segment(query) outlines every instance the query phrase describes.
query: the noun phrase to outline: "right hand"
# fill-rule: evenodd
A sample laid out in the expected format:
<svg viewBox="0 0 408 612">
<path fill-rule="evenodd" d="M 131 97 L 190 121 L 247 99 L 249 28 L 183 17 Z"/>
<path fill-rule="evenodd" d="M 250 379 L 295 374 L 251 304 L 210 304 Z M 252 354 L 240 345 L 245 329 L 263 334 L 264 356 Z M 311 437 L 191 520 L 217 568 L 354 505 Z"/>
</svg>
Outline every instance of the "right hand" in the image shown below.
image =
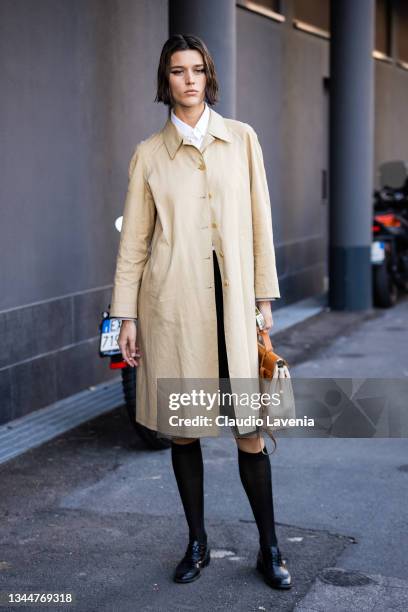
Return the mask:
<svg viewBox="0 0 408 612">
<path fill-rule="evenodd" d="M 124 361 L 131 367 L 139 366 L 141 354 L 140 353 L 140 348 L 136 345 L 137 333 L 136 322 L 131 320 L 123 320 L 121 326 L 118 342 L 122 355 Z"/>
</svg>

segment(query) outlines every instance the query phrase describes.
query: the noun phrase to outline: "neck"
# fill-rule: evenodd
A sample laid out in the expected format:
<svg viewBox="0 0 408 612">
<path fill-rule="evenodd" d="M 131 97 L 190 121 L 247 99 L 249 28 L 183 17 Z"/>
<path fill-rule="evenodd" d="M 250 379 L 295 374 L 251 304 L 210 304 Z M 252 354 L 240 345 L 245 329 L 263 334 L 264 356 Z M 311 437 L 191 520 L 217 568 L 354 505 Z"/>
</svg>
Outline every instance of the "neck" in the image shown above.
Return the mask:
<svg viewBox="0 0 408 612">
<path fill-rule="evenodd" d="M 203 102 L 192 107 L 184 106 L 180 104 L 176 104 L 172 107 L 174 113 L 179 119 L 192 127 L 196 125 L 203 113 L 205 109 L 205 103 Z"/>
</svg>

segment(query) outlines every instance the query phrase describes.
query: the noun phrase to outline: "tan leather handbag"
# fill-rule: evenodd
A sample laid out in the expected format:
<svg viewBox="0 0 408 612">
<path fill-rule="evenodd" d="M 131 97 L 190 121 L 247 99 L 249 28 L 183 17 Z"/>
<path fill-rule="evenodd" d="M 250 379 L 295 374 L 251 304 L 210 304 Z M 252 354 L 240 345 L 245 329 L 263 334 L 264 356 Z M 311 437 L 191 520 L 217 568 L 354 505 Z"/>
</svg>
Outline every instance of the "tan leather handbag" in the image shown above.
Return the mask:
<svg viewBox="0 0 408 612">
<path fill-rule="evenodd" d="M 259 372 L 260 378 L 271 378 L 275 375 L 276 377 L 276 368 L 288 368 L 288 362 L 281 356 L 274 352 L 273 347 L 268 332 L 265 330 L 258 330 L 258 337 L 262 337 L 262 342 L 258 341 Z"/>
<path fill-rule="evenodd" d="M 276 449 L 276 440 L 273 434 L 273 429 L 279 429 L 280 427 L 271 427 L 266 424 L 266 420 L 268 416 L 294 417 L 295 413 L 294 398 L 287 361 L 274 351 L 268 332 L 258 328 L 257 332 L 262 341 L 258 341 L 259 373 L 260 385 L 260 389 L 262 393 L 272 394 L 279 391 L 284 393 L 281 397 L 281 405 L 279 409 L 272 405 L 262 406 L 261 416 L 264 420 L 264 424 L 260 429 L 270 437 L 274 444 L 274 448 L 273 453 Z M 263 454 L 273 454 L 265 452 L 265 448 L 262 449 Z"/>
</svg>

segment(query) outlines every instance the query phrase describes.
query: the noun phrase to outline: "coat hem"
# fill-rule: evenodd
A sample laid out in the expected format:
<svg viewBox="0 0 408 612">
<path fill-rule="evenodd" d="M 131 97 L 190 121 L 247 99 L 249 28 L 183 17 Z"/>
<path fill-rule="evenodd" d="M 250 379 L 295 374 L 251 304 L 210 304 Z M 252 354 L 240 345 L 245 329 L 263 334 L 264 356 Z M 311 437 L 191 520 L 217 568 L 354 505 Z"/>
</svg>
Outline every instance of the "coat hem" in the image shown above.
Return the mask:
<svg viewBox="0 0 408 612">
<path fill-rule="evenodd" d="M 190 437 L 194 438 L 201 437 L 220 437 L 220 433 L 219 430 L 215 429 L 216 433 L 212 434 L 208 433 L 208 429 L 204 431 L 202 430 L 197 430 L 197 428 L 193 428 L 191 435 L 183 435 L 174 433 L 174 437 L 180 438 L 185 437 Z M 147 422 L 140 418 L 135 418 L 136 422 L 141 425 L 151 430 L 161 434 L 166 437 L 172 437 L 171 432 L 164 432 L 157 428 L 157 422 L 153 423 Z"/>
</svg>

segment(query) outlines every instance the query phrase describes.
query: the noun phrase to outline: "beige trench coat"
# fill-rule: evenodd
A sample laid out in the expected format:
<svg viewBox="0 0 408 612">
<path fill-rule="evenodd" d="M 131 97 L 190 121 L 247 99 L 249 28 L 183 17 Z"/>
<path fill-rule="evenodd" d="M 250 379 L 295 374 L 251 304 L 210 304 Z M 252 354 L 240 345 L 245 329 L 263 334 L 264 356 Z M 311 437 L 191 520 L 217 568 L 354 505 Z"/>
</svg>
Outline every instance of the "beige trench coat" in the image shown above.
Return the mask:
<svg viewBox="0 0 408 612">
<path fill-rule="evenodd" d="M 255 317 L 255 298 L 280 298 L 275 258 L 270 201 L 262 152 L 256 132 L 246 123 L 223 117 L 211 108 L 208 129 L 200 150 L 183 138 L 169 118 L 162 129 L 138 144 L 130 161 L 128 190 L 125 203 L 110 310 L 111 317 L 137 317 L 137 336 L 142 356 L 137 372 L 136 406 L 137 412 L 136 420 L 150 429 L 163 431 L 158 425 L 157 378 L 187 378 L 218 379 L 217 327 L 212 248 L 213 243 L 219 263 L 223 287 L 224 325 L 229 371 L 234 392 L 234 379 L 258 379 L 257 335 Z M 194 436 L 216 434 L 194 428 Z M 251 430 L 242 428 L 240 434 Z"/>
</svg>

